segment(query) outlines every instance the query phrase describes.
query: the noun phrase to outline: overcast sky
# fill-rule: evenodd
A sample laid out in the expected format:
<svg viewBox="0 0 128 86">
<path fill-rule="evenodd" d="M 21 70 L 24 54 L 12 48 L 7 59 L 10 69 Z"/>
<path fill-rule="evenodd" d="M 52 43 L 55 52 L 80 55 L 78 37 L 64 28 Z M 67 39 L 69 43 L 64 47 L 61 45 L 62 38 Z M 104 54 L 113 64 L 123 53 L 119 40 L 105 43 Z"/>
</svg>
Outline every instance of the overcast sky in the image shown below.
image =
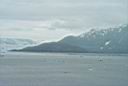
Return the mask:
<svg viewBox="0 0 128 86">
<path fill-rule="evenodd" d="M 96 28 L 98 29 L 102 27 L 104 28 L 106 27 L 117 26 L 123 24 L 128 24 L 128 0 L 0 0 L 0 35 L 4 37 L 13 37 L 24 38 L 28 38 L 36 40 L 53 40 L 60 39 L 65 36 L 71 34 L 79 34 L 87 31 L 91 28 Z"/>
</svg>

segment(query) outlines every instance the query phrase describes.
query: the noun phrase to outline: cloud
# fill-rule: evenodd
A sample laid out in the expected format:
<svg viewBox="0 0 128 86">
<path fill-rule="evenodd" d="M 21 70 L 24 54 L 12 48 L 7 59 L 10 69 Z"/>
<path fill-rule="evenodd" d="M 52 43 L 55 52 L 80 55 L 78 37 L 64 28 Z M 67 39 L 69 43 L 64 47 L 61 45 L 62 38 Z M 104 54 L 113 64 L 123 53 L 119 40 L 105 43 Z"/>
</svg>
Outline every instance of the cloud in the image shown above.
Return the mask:
<svg viewBox="0 0 128 86">
<path fill-rule="evenodd" d="M 83 32 L 81 31 L 86 31 L 92 28 L 96 28 L 98 29 L 100 27 L 107 27 L 116 26 L 120 24 L 126 24 L 124 23 L 120 23 L 120 21 L 124 21 L 123 19 L 119 21 L 117 20 L 116 22 L 112 23 L 114 22 L 110 22 L 113 21 L 114 18 L 111 20 L 111 18 L 109 19 L 98 19 L 97 17 L 97 19 L 94 17 L 95 18 L 91 17 L 93 18 L 83 17 L 64 17 L 62 18 L 54 18 L 42 20 L 38 21 L 40 20 L 33 20 L 35 21 L 27 20 L 0 20 L 0 31 L 24 31 L 22 32 L 26 31 L 30 31 L 29 32 L 37 30 L 42 30 L 46 29 L 53 30 L 59 30 L 63 29 L 61 30 L 74 31 L 78 31 Z"/>
<path fill-rule="evenodd" d="M 8 36 L 15 35 L 21 36 L 25 36 L 29 33 L 34 39 L 37 34 L 39 36 L 35 38 L 41 38 L 43 34 L 44 39 L 49 38 L 48 34 L 56 35 L 53 37 L 59 37 L 66 34 L 71 34 L 84 32 L 89 29 L 95 27 L 101 27 L 116 26 L 116 25 L 128 23 L 128 15 L 127 17 L 128 11 L 128 0 L 0 0 L 0 34 L 4 33 L 4 35 L 6 35 L 11 34 Z M 57 31 L 58 33 L 60 35 L 57 35 Z"/>
<path fill-rule="evenodd" d="M 83 22 L 77 19 L 51 19 L 53 20 L 49 20 L 48 19 L 46 28 L 52 30 L 62 29 L 69 30 L 82 29 L 84 26 L 84 24 L 82 23 Z"/>
<path fill-rule="evenodd" d="M 0 20 L 0 31 L 32 31 L 38 29 L 38 27 L 42 26 L 46 26 L 46 23 L 43 21 L 36 21 L 22 20 Z M 42 29 L 43 29 L 43 28 L 42 27 Z"/>
<path fill-rule="evenodd" d="M 117 17 L 115 18 L 119 19 L 123 17 L 126 17 L 128 12 L 127 11 L 128 7 L 127 9 L 128 3 L 127 5 L 127 0 L 12 0 L 1 0 L 0 3 L 0 18 L 3 19 L 10 19 L 27 20 L 38 20 L 49 19 L 51 17 L 72 17 L 72 16 L 76 17 L 85 16 L 90 18 L 95 16 L 99 16 L 98 17 L 105 15 L 103 14 L 109 14 L 104 17 L 105 18 L 110 18 Z M 114 15 L 116 16 L 113 16 Z"/>
<path fill-rule="evenodd" d="M 127 0 L 12 0 L 0 0 L 0 16 L 1 22 L 0 27 L 3 29 L 7 28 L 12 30 L 23 31 L 21 30 L 26 30 L 30 31 L 30 29 L 46 29 L 55 30 L 59 29 L 72 30 L 85 30 L 91 27 L 97 27 L 116 25 L 124 23 L 128 23 L 128 15 L 127 17 L 128 11 L 128 5 Z"/>
</svg>

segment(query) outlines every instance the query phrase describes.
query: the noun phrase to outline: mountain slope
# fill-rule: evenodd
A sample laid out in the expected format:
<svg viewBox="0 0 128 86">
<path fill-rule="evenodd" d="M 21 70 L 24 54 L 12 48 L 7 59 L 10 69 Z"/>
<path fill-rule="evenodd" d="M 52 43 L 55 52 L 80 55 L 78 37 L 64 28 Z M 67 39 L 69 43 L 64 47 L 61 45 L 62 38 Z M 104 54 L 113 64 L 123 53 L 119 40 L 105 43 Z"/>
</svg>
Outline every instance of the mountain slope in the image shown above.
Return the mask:
<svg viewBox="0 0 128 86">
<path fill-rule="evenodd" d="M 99 53 L 97 52 L 102 53 L 128 53 L 128 25 L 124 26 L 115 28 L 111 28 L 99 30 L 98 31 L 96 30 L 92 30 L 87 33 L 82 34 L 76 37 L 74 36 L 70 36 L 63 38 L 65 39 L 63 39 L 59 41 L 65 43 L 70 44 L 76 46 L 78 46 L 84 48 L 89 51 Z"/>
<path fill-rule="evenodd" d="M 115 28 L 112 28 L 97 30 L 92 29 L 92 30 L 86 33 L 82 34 L 78 36 L 68 36 L 57 42 L 44 43 L 40 45 L 31 47 L 23 48 L 25 49 L 18 50 L 16 51 L 21 51 L 38 52 L 80 52 L 78 53 L 82 52 L 87 53 L 85 52 L 94 53 L 128 53 L 128 25 L 119 27 Z"/>
<path fill-rule="evenodd" d="M 75 46 L 64 43 L 56 42 L 49 42 L 51 43 L 46 43 L 36 46 L 32 47 L 28 47 L 20 50 L 12 50 L 15 51 L 21 51 L 34 52 L 80 52 L 78 53 L 82 52 L 80 53 L 85 52 L 87 52 L 85 49 Z"/>
</svg>

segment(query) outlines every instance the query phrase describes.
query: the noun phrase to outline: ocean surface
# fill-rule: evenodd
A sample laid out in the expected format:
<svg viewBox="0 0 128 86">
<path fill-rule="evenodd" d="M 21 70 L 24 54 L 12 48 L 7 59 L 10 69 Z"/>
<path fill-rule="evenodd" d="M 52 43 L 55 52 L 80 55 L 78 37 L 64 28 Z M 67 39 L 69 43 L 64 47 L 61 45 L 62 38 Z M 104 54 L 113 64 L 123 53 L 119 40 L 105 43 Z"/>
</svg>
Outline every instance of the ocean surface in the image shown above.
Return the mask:
<svg viewBox="0 0 128 86">
<path fill-rule="evenodd" d="M 21 53 L 13 52 L 9 52 L 3 57 L 2 55 L 0 58 L 0 86 L 128 86 L 128 54 L 99 54 L 79 53 L 25 53 L 19 52 Z"/>
</svg>

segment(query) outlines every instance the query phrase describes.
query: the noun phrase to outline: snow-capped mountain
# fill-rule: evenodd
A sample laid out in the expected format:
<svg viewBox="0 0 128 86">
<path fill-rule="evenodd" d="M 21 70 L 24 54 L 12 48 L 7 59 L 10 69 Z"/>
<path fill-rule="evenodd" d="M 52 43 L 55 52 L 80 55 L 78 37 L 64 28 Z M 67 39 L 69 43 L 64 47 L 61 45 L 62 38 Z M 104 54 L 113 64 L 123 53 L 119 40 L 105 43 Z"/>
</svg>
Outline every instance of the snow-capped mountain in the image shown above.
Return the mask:
<svg viewBox="0 0 128 86">
<path fill-rule="evenodd" d="M 86 52 L 91 53 L 128 53 L 128 25 L 124 25 L 126 26 L 115 27 L 117 28 L 112 28 L 97 30 L 93 29 L 86 33 L 82 34 L 78 36 L 68 36 L 57 42 L 45 43 L 32 47 L 28 47 L 17 51 L 22 51 L 39 52 L 80 52 L 84 53 L 82 52 L 88 53 Z"/>
<path fill-rule="evenodd" d="M 93 29 L 86 33 L 80 35 L 76 37 L 74 36 L 70 36 L 66 37 L 59 42 L 61 42 L 70 44 L 78 46 L 86 49 L 87 50 L 91 52 L 99 52 L 114 53 L 124 53 L 128 52 L 128 25 L 124 25 L 126 26 L 115 27 L 117 28 L 112 28 L 97 30 Z"/>
<path fill-rule="evenodd" d="M 0 38 L 0 49 L 2 50 L 6 50 L 15 49 L 22 48 L 27 46 L 36 44 L 36 42 L 32 40 L 28 39 L 12 38 Z"/>
</svg>

